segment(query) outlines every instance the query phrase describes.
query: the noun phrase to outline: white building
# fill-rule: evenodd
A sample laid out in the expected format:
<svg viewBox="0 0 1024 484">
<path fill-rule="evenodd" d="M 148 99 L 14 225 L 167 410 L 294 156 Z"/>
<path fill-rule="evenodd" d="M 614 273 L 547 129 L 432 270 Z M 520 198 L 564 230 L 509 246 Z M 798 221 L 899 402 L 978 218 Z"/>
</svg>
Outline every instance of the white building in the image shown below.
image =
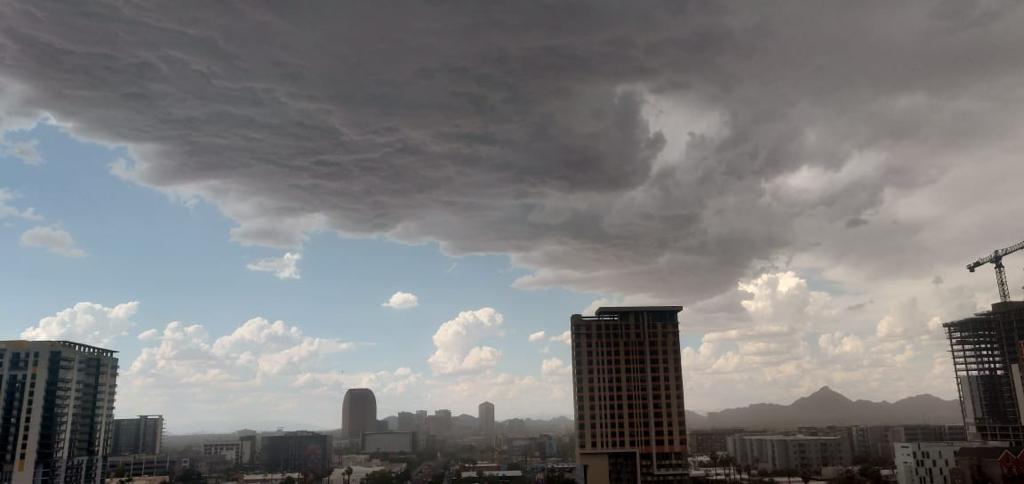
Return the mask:
<svg viewBox="0 0 1024 484">
<path fill-rule="evenodd" d="M 756 469 L 769 472 L 788 470 L 801 470 L 818 471 L 823 467 L 851 465 L 852 459 L 851 452 L 846 441 L 840 437 L 828 436 L 782 435 L 745 435 L 741 434 L 728 437 L 728 449 L 739 465 L 749 465 Z"/>
<path fill-rule="evenodd" d="M 894 443 L 895 463 L 898 484 L 951 484 L 951 470 L 957 467 L 956 458 L 959 450 L 964 447 L 977 447 L 997 445 L 1004 445 L 999 443 L 971 441 L 973 442 L 930 442 Z"/>
<path fill-rule="evenodd" d="M 209 442 L 203 443 L 203 455 L 211 456 L 222 455 L 230 462 L 236 465 L 241 462 L 242 452 L 242 443 L 239 441 L 230 441 L 226 442 Z"/>
<path fill-rule="evenodd" d="M 29 484 L 36 482 L 100 484 L 104 468 L 104 459 L 112 439 L 113 412 L 118 364 L 114 351 L 66 341 L 15 341 L 0 341 L 0 436 L 6 436 L 7 442 L 0 442 L 0 483 Z"/>
</svg>

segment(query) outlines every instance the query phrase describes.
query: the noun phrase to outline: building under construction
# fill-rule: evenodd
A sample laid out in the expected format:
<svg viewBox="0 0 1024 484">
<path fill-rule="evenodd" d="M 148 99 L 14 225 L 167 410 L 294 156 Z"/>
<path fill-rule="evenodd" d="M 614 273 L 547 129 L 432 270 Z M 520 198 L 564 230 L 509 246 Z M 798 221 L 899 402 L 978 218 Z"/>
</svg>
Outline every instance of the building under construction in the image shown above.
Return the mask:
<svg viewBox="0 0 1024 484">
<path fill-rule="evenodd" d="M 1002 301 L 992 305 L 991 311 L 980 313 L 972 317 L 944 324 L 950 346 L 965 425 L 969 440 L 1006 441 L 1015 446 L 1024 445 L 1024 381 L 1021 376 L 1024 363 L 1024 301 Z"/>
</svg>

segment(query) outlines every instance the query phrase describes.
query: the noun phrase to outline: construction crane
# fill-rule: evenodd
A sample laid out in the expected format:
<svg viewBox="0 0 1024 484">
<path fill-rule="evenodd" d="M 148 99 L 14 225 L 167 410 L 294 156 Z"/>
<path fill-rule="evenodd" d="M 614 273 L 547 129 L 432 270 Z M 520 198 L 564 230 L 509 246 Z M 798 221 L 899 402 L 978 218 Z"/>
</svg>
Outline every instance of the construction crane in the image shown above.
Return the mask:
<svg viewBox="0 0 1024 484">
<path fill-rule="evenodd" d="M 975 269 L 985 264 L 992 263 L 995 268 L 997 283 L 1001 302 L 1011 301 L 1004 266 L 1002 262 L 1002 258 L 1013 253 L 1024 249 L 1024 241 L 1014 245 L 1001 249 L 996 250 L 990 255 L 979 259 L 967 265 L 968 271 L 974 273 Z"/>
</svg>

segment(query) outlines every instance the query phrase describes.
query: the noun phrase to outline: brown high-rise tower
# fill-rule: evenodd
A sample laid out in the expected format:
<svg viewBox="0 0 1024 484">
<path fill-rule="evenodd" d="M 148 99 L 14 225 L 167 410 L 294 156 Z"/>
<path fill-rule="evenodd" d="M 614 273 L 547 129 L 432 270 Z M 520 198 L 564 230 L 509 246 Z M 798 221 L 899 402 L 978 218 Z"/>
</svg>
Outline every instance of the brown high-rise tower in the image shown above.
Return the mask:
<svg viewBox="0 0 1024 484">
<path fill-rule="evenodd" d="M 601 307 L 592 318 L 573 314 L 571 322 L 575 411 L 578 446 L 578 462 L 584 466 L 587 484 L 618 483 L 681 482 L 687 477 L 686 440 L 678 319 L 679 306 L 658 306 L 654 307 Z"/>
<path fill-rule="evenodd" d="M 368 388 L 353 388 L 346 391 L 343 402 L 342 430 L 343 438 L 352 441 L 358 441 L 364 432 L 373 432 L 377 430 L 377 407 L 374 393 Z"/>
</svg>

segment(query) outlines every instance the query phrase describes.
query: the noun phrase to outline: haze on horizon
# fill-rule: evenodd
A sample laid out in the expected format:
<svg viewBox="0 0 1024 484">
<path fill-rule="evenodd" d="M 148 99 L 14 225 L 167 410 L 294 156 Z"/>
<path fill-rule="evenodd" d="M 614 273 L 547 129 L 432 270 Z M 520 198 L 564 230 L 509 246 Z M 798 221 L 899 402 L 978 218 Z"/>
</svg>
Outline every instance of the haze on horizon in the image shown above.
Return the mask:
<svg viewBox="0 0 1024 484">
<path fill-rule="evenodd" d="M 997 297 L 991 271 L 966 272 L 966 262 L 1024 238 L 1019 204 L 1024 118 L 1024 32 L 1021 6 L 1011 1 L 815 2 L 573 2 L 399 3 L 311 2 L 290 9 L 263 2 L 72 3 L 0 0 L 0 246 L 6 266 L 0 279 L 3 339 L 71 339 L 119 350 L 118 415 L 163 413 L 171 431 L 230 430 L 275 421 L 336 429 L 345 388 L 371 387 L 382 414 L 439 407 L 472 414 L 480 400 L 494 401 L 498 418 L 571 415 L 568 317 L 604 305 L 680 304 L 687 409 L 713 410 L 764 401 L 786 404 L 826 384 L 853 399 L 894 400 L 924 392 L 953 399 L 956 390 L 941 323 L 986 309 Z M 1012 295 L 1021 298 L 1021 263 L 1007 258 Z"/>
</svg>

